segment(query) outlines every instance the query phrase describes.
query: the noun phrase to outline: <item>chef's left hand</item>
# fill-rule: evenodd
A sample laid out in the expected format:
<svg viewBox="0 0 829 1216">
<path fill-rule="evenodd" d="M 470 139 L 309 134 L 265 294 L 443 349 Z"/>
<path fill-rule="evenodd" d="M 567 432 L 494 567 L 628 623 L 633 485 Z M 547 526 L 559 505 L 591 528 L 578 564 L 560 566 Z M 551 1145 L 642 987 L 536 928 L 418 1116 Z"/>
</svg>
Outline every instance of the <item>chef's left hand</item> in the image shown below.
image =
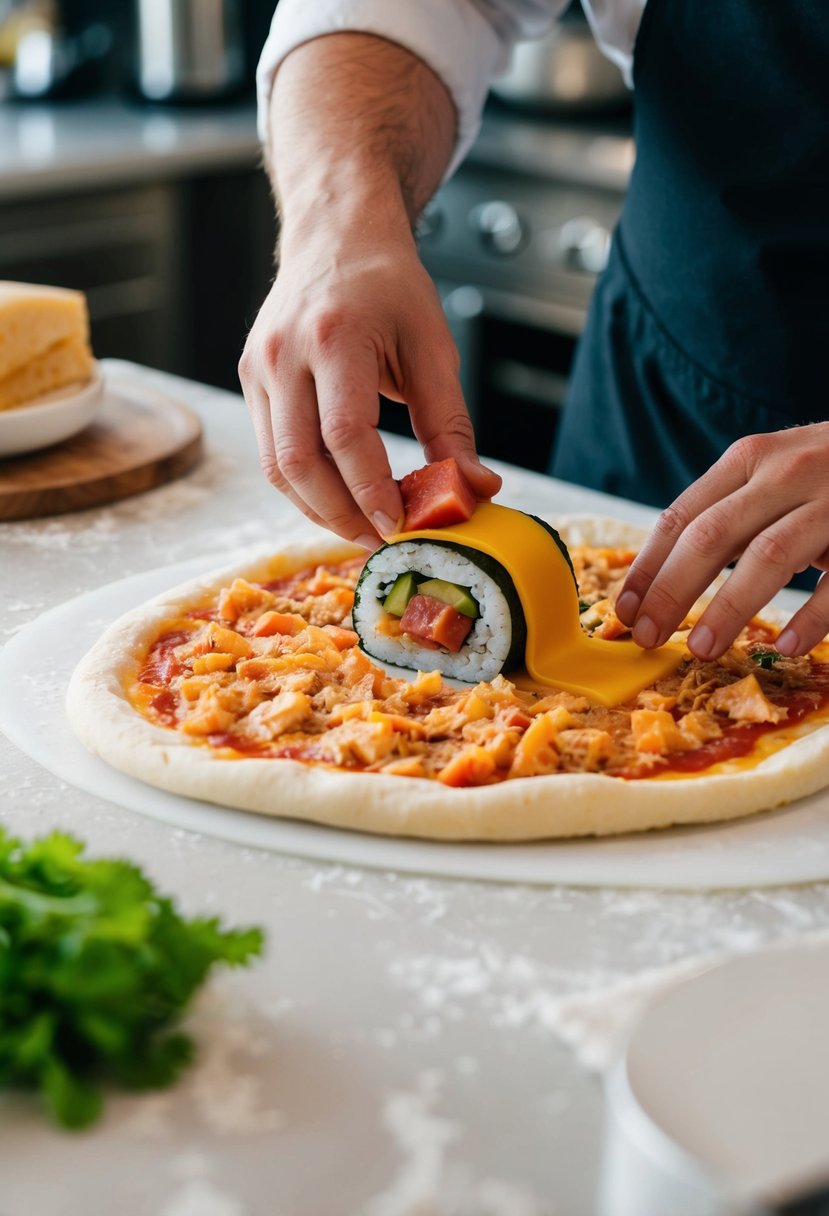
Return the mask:
<svg viewBox="0 0 829 1216">
<path fill-rule="evenodd" d="M 794 575 L 810 566 L 829 571 L 829 421 L 740 439 L 708 471 L 663 512 L 630 571 L 616 605 L 618 618 L 633 629 L 634 640 L 647 649 L 664 643 L 683 620 L 691 606 L 724 567 L 737 559 L 735 568 L 698 620 L 687 642 L 698 658 L 713 659 L 724 653 L 741 629 Z M 775 645 L 783 655 L 804 655 L 829 632 L 829 576 L 823 575 L 808 601 L 791 617 Z"/>
</svg>

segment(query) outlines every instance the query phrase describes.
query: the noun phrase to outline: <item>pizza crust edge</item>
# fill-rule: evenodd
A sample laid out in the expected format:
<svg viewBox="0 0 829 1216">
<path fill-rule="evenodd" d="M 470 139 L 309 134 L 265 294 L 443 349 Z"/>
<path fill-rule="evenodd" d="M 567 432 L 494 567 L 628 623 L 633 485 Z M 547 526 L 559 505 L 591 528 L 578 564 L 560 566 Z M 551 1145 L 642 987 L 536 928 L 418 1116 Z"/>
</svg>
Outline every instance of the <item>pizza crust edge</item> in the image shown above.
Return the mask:
<svg viewBox="0 0 829 1216">
<path fill-rule="evenodd" d="M 362 550 L 317 529 L 305 530 L 273 556 L 273 548 L 249 551 L 231 567 L 188 581 L 133 609 L 113 623 L 78 664 L 68 687 L 66 706 L 70 724 L 83 746 L 113 767 L 148 784 L 176 794 L 230 808 L 379 834 L 449 841 L 523 841 L 623 834 L 671 826 L 723 822 L 785 805 L 829 785 L 829 726 L 821 727 L 749 769 L 738 773 L 654 781 L 629 781 L 594 773 L 553 775 L 511 780 L 497 785 L 451 789 L 434 780 L 345 771 L 288 760 L 250 758 L 222 759 L 207 747 L 146 721 L 127 701 L 123 684 L 136 673 L 138 660 L 164 623 L 182 609 L 189 609 L 235 577 L 274 578 L 314 562 L 346 560 Z M 646 530 L 613 518 L 558 516 L 549 519 L 569 543 L 639 547 Z"/>
</svg>

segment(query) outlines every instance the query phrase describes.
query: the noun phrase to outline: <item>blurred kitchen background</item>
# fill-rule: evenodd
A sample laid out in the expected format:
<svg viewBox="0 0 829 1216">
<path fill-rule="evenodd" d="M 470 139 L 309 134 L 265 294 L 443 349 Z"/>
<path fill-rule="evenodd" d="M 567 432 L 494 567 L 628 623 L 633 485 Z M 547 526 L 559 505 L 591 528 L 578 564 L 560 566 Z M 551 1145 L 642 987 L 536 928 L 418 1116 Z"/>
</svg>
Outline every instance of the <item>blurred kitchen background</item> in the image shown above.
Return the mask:
<svg viewBox="0 0 829 1216">
<path fill-rule="evenodd" d="M 0 0 L 0 278 L 70 286 L 87 292 L 96 355 L 125 358 L 236 391 L 236 367 L 247 331 L 272 280 L 275 221 L 255 129 L 254 72 L 273 12 L 273 0 Z M 620 211 L 633 158 L 629 95 L 615 66 L 599 55 L 578 4 L 573 3 L 550 38 L 521 47 L 508 74 L 493 88 L 480 136 L 466 163 L 429 206 L 418 229 L 423 260 L 437 282 L 462 359 L 464 387 L 483 452 L 534 469 L 546 468 L 574 351 L 596 276 L 606 260 L 610 232 Z M 388 429 L 409 433 L 402 408 L 385 402 L 380 422 Z"/>
</svg>

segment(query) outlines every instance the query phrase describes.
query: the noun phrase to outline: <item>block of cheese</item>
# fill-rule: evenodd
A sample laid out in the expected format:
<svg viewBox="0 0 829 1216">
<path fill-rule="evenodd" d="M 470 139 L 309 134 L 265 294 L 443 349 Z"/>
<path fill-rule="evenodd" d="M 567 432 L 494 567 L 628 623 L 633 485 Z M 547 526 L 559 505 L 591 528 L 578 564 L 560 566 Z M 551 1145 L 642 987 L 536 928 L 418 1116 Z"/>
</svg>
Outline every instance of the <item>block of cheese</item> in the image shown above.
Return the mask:
<svg viewBox="0 0 829 1216">
<path fill-rule="evenodd" d="M 55 389 L 74 383 L 88 380 L 93 371 L 93 358 L 86 342 L 76 337 L 55 344 L 46 351 L 0 380 L 0 412 L 34 400 Z"/>
<path fill-rule="evenodd" d="M 86 300 L 82 292 L 30 284 L 0 281 L 0 409 L 8 409 L 72 382 L 88 379 L 92 371 L 92 355 L 89 343 L 89 324 Z"/>
</svg>

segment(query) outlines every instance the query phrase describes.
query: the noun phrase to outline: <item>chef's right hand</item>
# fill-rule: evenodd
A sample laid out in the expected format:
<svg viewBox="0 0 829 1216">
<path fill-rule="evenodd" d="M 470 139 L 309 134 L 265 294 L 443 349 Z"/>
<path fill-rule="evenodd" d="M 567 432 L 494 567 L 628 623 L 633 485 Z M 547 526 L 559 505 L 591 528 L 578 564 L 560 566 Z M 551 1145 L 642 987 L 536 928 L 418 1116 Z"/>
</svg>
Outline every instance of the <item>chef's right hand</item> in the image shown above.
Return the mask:
<svg viewBox="0 0 829 1216">
<path fill-rule="evenodd" d="M 250 332 L 239 367 L 240 380 L 255 429 L 262 467 L 269 480 L 312 520 L 371 549 L 400 526 L 403 505 L 378 429 L 379 393 L 405 404 L 428 462 L 454 456 L 480 499 L 496 494 L 501 479 L 477 460 L 473 431 L 458 379 L 458 357 L 435 287 L 420 263 L 409 229 L 378 237 L 376 229 L 369 225 L 339 241 L 327 234 L 308 234 L 295 243 L 283 238 L 280 271 Z"/>
</svg>

